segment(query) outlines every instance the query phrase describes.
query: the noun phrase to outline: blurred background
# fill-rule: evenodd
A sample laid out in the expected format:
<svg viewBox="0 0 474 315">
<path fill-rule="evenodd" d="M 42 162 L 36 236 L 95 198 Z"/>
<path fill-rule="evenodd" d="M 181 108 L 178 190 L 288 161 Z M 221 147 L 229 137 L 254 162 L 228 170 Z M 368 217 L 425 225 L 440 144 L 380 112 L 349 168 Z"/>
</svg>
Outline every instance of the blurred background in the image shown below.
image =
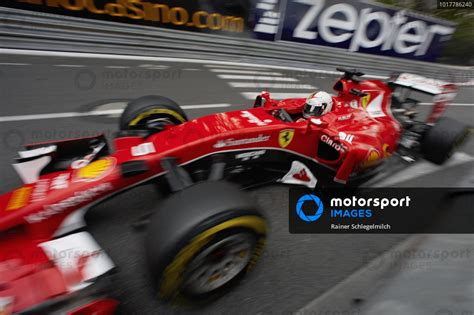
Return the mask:
<svg viewBox="0 0 474 315">
<path fill-rule="evenodd" d="M 446 8 L 438 9 L 438 1 L 432 0 L 411 1 L 405 0 L 400 1 L 394 0 L 384 0 L 379 2 L 391 5 L 398 7 L 425 13 L 432 16 L 451 21 L 457 24 L 456 29 L 451 39 L 441 53 L 439 60 L 441 62 L 449 64 L 466 65 L 472 66 L 474 62 L 473 58 L 474 42 L 474 18 L 473 20 L 474 12 L 471 10 L 462 10 L 454 8 Z"/>
<path fill-rule="evenodd" d="M 0 193 L 5 193 L 21 183 L 10 163 L 25 143 L 89 136 L 104 132 L 111 139 L 118 128 L 117 118 L 129 100 L 149 94 L 164 95 L 177 101 L 191 118 L 217 112 L 248 108 L 263 89 L 269 89 L 274 98 L 306 97 L 315 90 L 330 90 L 341 73 L 334 69 L 339 66 L 360 69 L 370 79 L 386 79 L 394 72 L 407 72 L 458 84 L 460 91 L 445 114 L 472 126 L 474 118 L 473 2 L 464 1 L 465 9 L 448 8 L 443 1 L 387 0 L 383 1 L 284 0 L 4 0 L 0 5 Z M 121 314 L 405 314 L 473 315 L 474 240 L 471 235 L 412 235 L 390 234 L 368 235 L 291 235 L 288 231 L 288 187 L 270 186 L 252 192 L 271 221 L 272 231 L 267 248 L 254 272 L 230 293 L 203 309 L 175 309 L 156 300 L 143 263 L 143 235 L 130 228 L 128 223 L 137 219 L 158 201 L 154 189 L 144 187 L 109 201 L 88 214 L 89 230 L 121 269 L 111 294 L 122 302 Z M 437 166 L 423 160 L 411 165 L 376 184 L 381 187 L 474 187 L 474 143 L 471 137 L 445 166 Z M 433 100 L 425 95 L 416 95 L 421 102 L 420 111 L 426 113 Z"/>
</svg>

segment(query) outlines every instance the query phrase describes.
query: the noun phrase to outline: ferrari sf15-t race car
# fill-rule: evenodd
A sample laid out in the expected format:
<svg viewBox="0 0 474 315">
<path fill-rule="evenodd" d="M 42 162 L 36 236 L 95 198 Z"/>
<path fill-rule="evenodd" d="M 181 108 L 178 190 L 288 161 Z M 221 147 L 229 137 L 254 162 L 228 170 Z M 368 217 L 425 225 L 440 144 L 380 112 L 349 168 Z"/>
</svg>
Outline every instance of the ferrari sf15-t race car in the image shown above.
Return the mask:
<svg viewBox="0 0 474 315">
<path fill-rule="evenodd" d="M 13 164 L 25 185 L 0 196 L 0 313 L 67 314 L 113 314 L 118 302 L 108 298 L 103 286 L 116 266 L 84 228 L 84 212 L 106 199 L 143 184 L 155 184 L 165 200 L 159 205 L 150 205 L 150 216 L 137 219 L 148 227 L 146 248 L 150 277 L 161 298 L 181 303 L 205 301 L 237 281 L 255 264 L 264 247 L 268 227 L 263 215 L 242 189 L 269 183 L 282 183 L 308 186 L 357 185 L 365 182 L 379 170 L 389 158 L 402 152 L 414 159 L 421 157 L 439 164 L 445 162 L 467 133 L 467 128 L 459 122 L 441 116 L 447 104 L 456 94 L 456 86 L 408 74 L 395 75 L 388 83 L 377 80 L 361 80 L 362 73 L 352 70 L 340 69 L 344 74 L 334 85 L 336 96 L 324 95 L 322 104 L 315 93 L 311 99 L 274 100 L 266 90 L 257 96 L 253 108 L 209 115 L 191 120 L 173 100 L 159 96 L 146 96 L 130 102 L 120 118 L 120 130 L 113 141 L 113 152 L 102 134 L 92 137 L 27 145 Z M 433 110 L 425 122 L 415 120 L 417 101 L 407 97 L 411 89 L 435 95 Z"/>
</svg>

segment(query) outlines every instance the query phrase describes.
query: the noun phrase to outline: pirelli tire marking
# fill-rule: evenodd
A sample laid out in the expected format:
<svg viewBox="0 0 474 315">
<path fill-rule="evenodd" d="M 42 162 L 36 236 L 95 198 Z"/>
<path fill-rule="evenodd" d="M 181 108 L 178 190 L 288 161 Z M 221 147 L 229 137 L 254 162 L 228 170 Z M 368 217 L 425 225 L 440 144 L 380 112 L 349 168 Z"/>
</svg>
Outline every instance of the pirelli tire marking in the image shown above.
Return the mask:
<svg viewBox="0 0 474 315">
<path fill-rule="evenodd" d="M 181 300 L 179 289 L 183 281 L 182 277 L 187 265 L 194 256 L 207 244 L 213 239 L 216 234 L 225 230 L 233 228 L 245 228 L 253 230 L 258 236 L 258 240 L 251 259 L 247 267 L 248 272 L 255 264 L 260 256 L 265 244 L 265 240 L 268 228 L 263 218 L 256 216 L 244 216 L 232 219 L 217 225 L 201 233 L 197 236 L 186 246 L 180 250 L 173 260 L 165 269 L 162 279 L 159 291 L 160 298 L 171 299 L 177 301 Z"/>
</svg>

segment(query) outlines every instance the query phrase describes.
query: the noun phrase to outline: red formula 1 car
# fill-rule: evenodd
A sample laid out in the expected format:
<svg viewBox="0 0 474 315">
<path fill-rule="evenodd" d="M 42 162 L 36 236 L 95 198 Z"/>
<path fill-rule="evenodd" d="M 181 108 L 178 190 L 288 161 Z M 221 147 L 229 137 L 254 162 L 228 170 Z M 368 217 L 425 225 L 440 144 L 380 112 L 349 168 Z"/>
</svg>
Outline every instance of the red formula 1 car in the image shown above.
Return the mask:
<svg viewBox="0 0 474 315">
<path fill-rule="evenodd" d="M 273 100 L 267 91 L 257 97 L 253 108 L 225 113 L 218 113 L 188 121 L 184 112 L 176 103 L 164 97 L 148 96 L 130 102 L 120 118 L 120 131 L 114 140 L 114 151 L 109 150 L 106 139 L 102 136 L 28 145 L 13 165 L 24 182 L 23 186 L 0 196 L 0 313 L 67 314 L 112 314 L 118 303 L 106 297 L 103 286 L 115 265 L 87 231 L 82 230 L 85 211 L 108 198 L 142 184 L 155 184 L 166 198 L 159 206 L 151 206 L 151 216 L 142 220 L 149 226 L 146 244 L 150 278 L 162 298 L 177 301 L 202 301 L 217 294 L 237 280 L 254 265 L 263 248 L 268 228 L 266 222 L 256 206 L 239 187 L 276 182 L 308 186 L 339 184 L 356 185 L 365 181 L 380 168 L 388 157 L 401 150 L 413 157 L 422 156 L 436 163 L 443 163 L 466 134 L 466 128 L 453 120 L 440 117 L 448 101 L 454 97 L 456 87 L 406 74 L 396 76 L 388 83 L 376 80 L 362 80 L 358 71 L 344 70 L 344 76 L 333 86 L 338 95 L 331 98 L 332 108 L 323 116 L 303 116 L 306 99 Z M 435 95 L 434 109 L 426 122 L 415 121 L 416 101 L 407 97 L 407 90 L 415 90 Z"/>
</svg>

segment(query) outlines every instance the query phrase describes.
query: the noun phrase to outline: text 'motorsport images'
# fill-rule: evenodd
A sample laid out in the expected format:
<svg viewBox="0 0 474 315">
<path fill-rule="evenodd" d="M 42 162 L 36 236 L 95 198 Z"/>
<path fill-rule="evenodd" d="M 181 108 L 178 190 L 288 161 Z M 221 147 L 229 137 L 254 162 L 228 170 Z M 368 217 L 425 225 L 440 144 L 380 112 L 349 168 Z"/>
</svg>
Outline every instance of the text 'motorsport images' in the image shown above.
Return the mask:
<svg viewBox="0 0 474 315">
<path fill-rule="evenodd" d="M 465 315 L 474 313 L 474 236 L 474 139 L 474 78 L 472 1 L 342 1 L 324 0 L 186 1 L 148 0 L 7 0 L 0 3 L 0 149 L 0 315 L 23 314 L 111 315 L 116 314 L 261 314 L 288 315 L 311 314 L 398 314 Z"/>
</svg>

